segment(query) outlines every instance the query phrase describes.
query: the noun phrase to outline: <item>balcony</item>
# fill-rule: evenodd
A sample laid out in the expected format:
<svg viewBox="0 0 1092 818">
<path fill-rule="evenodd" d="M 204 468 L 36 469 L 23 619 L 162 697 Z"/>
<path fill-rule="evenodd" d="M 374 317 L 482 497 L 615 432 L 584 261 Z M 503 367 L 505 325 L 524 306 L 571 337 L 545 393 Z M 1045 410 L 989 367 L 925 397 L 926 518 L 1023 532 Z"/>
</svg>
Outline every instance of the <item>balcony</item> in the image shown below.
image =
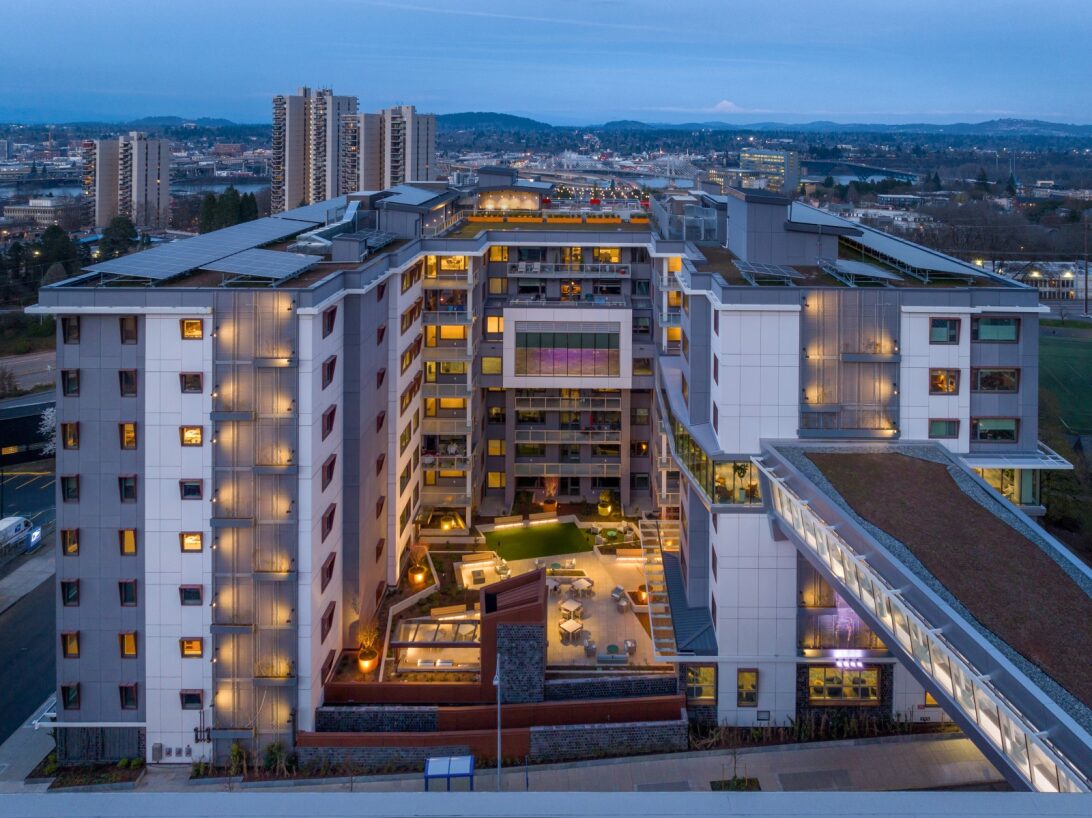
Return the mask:
<svg viewBox="0 0 1092 818">
<path fill-rule="evenodd" d="M 617 397 L 582 396 L 574 398 L 522 395 L 517 393 L 515 400 L 515 410 L 548 411 L 621 411 L 621 399 Z"/>
<path fill-rule="evenodd" d="M 677 310 L 670 310 L 666 311 L 657 311 L 658 324 L 662 327 L 670 327 L 679 326 L 681 321 L 681 312 Z"/>
<path fill-rule="evenodd" d="M 520 444 L 528 443 L 555 444 L 620 444 L 622 435 L 621 427 L 612 429 L 516 429 L 515 434 L 515 443 Z"/>
<path fill-rule="evenodd" d="M 443 485 L 422 486 L 421 498 L 422 504 L 433 507 L 442 506 L 468 507 L 471 503 L 471 496 L 466 490 L 465 481 L 461 481 L 461 486 Z"/>
<path fill-rule="evenodd" d="M 423 312 L 423 323 L 426 325 L 467 325 L 471 324 L 473 320 L 473 316 L 468 310 L 462 309 L 450 309 L 448 310 L 437 310 L 433 311 L 427 310 Z"/>
<path fill-rule="evenodd" d="M 581 296 L 549 296 L 542 294 L 536 294 L 514 295 L 502 298 L 490 298 L 489 306 L 541 306 L 555 308 L 631 308 L 629 297 L 618 295 L 594 295 L 589 293 Z"/>
<path fill-rule="evenodd" d="M 422 285 L 424 290 L 446 289 L 467 289 L 476 283 L 476 277 L 472 269 L 461 271 L 439 271 L 434 275 L 427 275 L 422 278 Z"/>
<path fill-rule="evenodd" d="M 426 398 L 467 398 L 472 392 L 472 388 L 466 383 L 465 376 L 456 381 L 446 382 L 425 382 L 422 386 L 422 395 Z"/>
<path fill-rule="evenodd" d="M 516 462 L 512 470 L 515 476 L 535 477 L 542 476 L 588 476 L 617 477 L 621 476 L 621 464 L 616 462 L 604 463 L 583 462 L 579 463 L 544 462 L 526 463 Z"/>
<path fill-rule="evenodd" d="M 457 416 L 437 417 L 426 416 L 422 420 L 422 434 L 429 435 L 465 435 L 469 433 L 472 427 L 471 419 L 463 413 Z"/>
<path fill-rule="evenodd" d="M 630 264 L 606 263 L 578 264 L 560 264 L 533 262 L 519 262 L 508 264 L 508 276 L 516 278 L 521 277 L 540 278 L 544 277 L 565 278 L 629 278 L 631 271 Z"/>
<path fill-rule="evenodd" d="M 423 361 L 468 361 L 474 357 L 474 346 L 469 344 L 464 340 L 450 345 L 436 346 L 423 346 Z"/>
</svg>

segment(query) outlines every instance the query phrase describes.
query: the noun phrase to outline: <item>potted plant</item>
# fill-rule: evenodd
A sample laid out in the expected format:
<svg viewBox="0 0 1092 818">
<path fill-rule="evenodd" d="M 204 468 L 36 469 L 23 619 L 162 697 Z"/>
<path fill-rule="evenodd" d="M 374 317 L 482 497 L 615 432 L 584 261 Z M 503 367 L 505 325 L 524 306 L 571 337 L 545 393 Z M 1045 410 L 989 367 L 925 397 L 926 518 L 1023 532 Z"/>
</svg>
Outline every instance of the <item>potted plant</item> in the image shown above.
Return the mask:
<svg viewBox="0 0 1092 818">
<path fill-rule="evenodd" d="M 600 517 L 608 517 L 611 513 L 613 509 L 612 498 L 612 494 L 610 490 L 605 489 L 600 492 L 598 506 L 597 510 Z"/>
<path fill-rule="evenodd" d="M 733 466 L 734 473 L 738 481 L 742 481 L 747 475 L 749 471 L 749 463 L 745 462 L 736 462 Z M 736 490 L 737 496 L 737 502 L 741 503 L 745 503 L 747 499 L 747 492 L 746 487 L 739 485 Z"/>
<path fill-rule="evenodd" d="M 374 670 L 378 663 L 378 652 L 376 648 L 379 638 L 378 628 L 372 623 L 359 626 L 358 635 L 359 646 L 357 657 L 358 667 L 363 674 L 367 674 Z"/>
</svg>

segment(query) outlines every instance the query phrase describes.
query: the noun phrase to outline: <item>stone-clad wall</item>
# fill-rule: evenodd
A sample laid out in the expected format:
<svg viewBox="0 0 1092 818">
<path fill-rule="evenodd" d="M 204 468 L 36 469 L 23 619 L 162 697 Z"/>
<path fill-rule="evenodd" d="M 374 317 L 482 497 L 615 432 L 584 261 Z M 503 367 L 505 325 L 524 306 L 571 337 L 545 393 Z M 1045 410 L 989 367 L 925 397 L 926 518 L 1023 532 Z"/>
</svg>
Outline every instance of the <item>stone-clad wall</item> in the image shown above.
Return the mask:
<svg viewBox="0 0 1092 818">
<path fill-rule="evenodd" d="M 552 679 L 545 682 L 545 700 L 550 701 L 581 699 L 622 698 L 677 695 L 678 691 L 677 679 L 673 674 L 661 673 L 657 674 L 633 675 L 602 674 L 597 677 L 586 677 L 570 679 Z"/>
<path fill-rule="evenodd" d="M 540 763 L 614 756 L 624 756 L 682 751 L 688 749 L 688 721 L 683 712 L 681 718 L 671 722 L 641 722 L 539 727 L 531 728 L 531 760 Z"/>
<path fill-rule="evenodd" d="M 391 767 L 400 769 L 408 767 L 423 767 L 425 759 L 432 757 L 467 755 L 473 754 L 470 748 L 465 745 L 454 744 L 445 746 L 419 747 L 298 747 L 297 754 L 301 765 L 318 765 L 324 763 L 333 767 L 348 765 L 361 768 L 380 769 Z"/>
<path fill-rule="evenodd" d="M 125 758 L 145 758 L 145 742 L 146 734 L 144 728 L 114 727 L 100 728 L 96 727 L 55 729 L 57 757 L 60 763 L 93 763 L 115 761 Z"/>
<path fill-rule="evenodd" d="M 501 693 L 503 703 L 543 702 L 544 695 L 543 688 L 545 672 L 546 654 L 545 631 L 543 626 L 531 624 L 502 624 L 497 625 L 497 648 L 500 658 Z"/>
<path fill-rule="evenodd" d="M 435 732 L 438 728 L 438 708 L 434 706 L 348 706 L 346 707 L 321 707 L 316 710 L 315 732 Z"/>
</svg>

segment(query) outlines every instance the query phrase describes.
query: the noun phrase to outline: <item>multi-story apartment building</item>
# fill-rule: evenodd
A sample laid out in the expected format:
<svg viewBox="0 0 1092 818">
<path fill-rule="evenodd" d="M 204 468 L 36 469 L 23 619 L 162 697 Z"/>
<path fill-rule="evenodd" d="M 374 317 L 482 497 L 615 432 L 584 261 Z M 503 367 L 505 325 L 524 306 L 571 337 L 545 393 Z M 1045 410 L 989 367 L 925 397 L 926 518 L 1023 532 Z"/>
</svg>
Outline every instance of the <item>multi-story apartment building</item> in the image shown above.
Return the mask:
<svg viewBox="0 0 1092 818">
<path fill-rule="evenodd" d="M 82 180 L 86 220 L 89 225 L 103 228 L 116 216 L 127 216 L 139 227 L 162 229 L 169 225 L 171 204 L 170 183 L 171 154 L 169 141 L 148 139 L 144 133 L 132 132 L 117 138 L 85 141 L 82 145 L 83 161 Z"/>
<path fill-rule="evenodd" d="M 352 114 L 341 119 L 342 172 L 341 194 L 388 189 L 407 182 L 428 182 L 438 179 L 435 150 L 436 130 L 435 114 L 417 114 L 415 106 L 395 106 L 373 114 Z"/>
<path fill-rule="evenodd" d="M 539 728 L 585 712 L 587 722 L 640 722 L 626 737 L 601 724 L 615 753 L 674 736 L 680 705 L 691 720 L 757 727 L 833 714 L 957 721 L 1015 785 L 1039 789 L 1089 788 L 1089 692 L 1069 670 L 1088 646 L 1089 570 L 1037 525 L 1042 474 L 1069 465 L 1037 441 L 1037 298 L 1034 289 L 769 192 L 737 191 L 706 197 L 720 241 L 666 240 L 638 202 L 618 210 L 541 205 L 550 188 L 501 169 L 483 169 L 473 190 L 423 183 L 352 195 L 88 267 L 83 275 L 43 289 L 37 311 L 58 315 L 58 739 L 63 757 L 145 754 L 158 761 L 225 756 L 234 741 L 257 750 L 279 739 L 315 759 L 332 746 L 324 732 L 373 760 L 391 744 L 384 730 L 417 732 L 421 746 L 481 748 L 481 740 L 452 727 L 451 704 L 467 726 L 498 694 L 489 681 L 498 673 L 505 703 L 523 703 L 520 754 L 548 757 Z M 595 628 L 623 628 L 637 655 L 558 644 L 545 591 L 566 579 L 565 565 L 495 564 L 501 581 L 464 580 L 481 593 L 479 607 L 426 607 L 407 589 L 419 541 L 444 549 L 517 511 L 621 505 L 641 550 L 586 558 L 639 571 L 647 627 L 637 624 L 620 584 Z M 1039 596 L 1019 619 L 1038 622 L 1048 655 L 998 610 L 1033 591 L 994 572 L 982 580 L 1000 596 L 965 587 L 927 549 L 951 536 L 946 554 L 977 554 L 979 531 L 987 531 L 1019 561 L 1050 572 L 1047 595 L 1070 604 L 1071 617 L 1047 616 L 1052 599 Z M 383 667 L 347 681 L 361 623 L 378 625 Z M 890 507 L 926 518 L 949 506 L 961 510 L 944 534 L 921 538 Z M 875 480 L 879 507 L 855 492 L 844 465 Z M 487 576 L 465 555 L 441 576 Z"/>
<path fill-rule="evenodd" d="M 276 213 L 299 206 L 320 202 L 337 195 L 340 181 L 340 164 L 342 153 L 340 120 L 345 116 L 356 114 L 357 97 L 335 95 L 331 89 L 311 89 L 303 86 L 295 95 L 277 95 L 273 101 L 273 126 L 271 172 L 271 192 L 272 212 Z"/>
</svg>

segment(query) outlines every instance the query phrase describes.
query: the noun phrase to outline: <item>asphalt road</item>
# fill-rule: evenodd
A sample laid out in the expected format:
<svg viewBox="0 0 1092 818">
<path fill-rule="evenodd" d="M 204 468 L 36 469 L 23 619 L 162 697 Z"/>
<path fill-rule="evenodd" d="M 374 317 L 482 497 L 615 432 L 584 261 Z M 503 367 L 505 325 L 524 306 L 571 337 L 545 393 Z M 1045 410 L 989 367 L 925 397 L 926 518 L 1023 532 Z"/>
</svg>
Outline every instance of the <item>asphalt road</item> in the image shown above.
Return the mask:
<svg viewBox="0 0 1092 818">
<path fill-rule="evenodd" d="M 55 670 L 55 583 L 48 579 L 0 615 L 0 742 L 6 740 L 54 690 Z"/>
<path fill-rule="evenodd" d="M 15 376 L 18 386 L 23 389 L 43 384 L 52 384 L 54 380 L 54 373 L 56 362 L 56 352 L 51 350 L 23 355 L 0 357 L 0 366 L 11 370 Z"/>
<path fill-rule="evenodd" d="M 50 459 L 6 467 L 1 480 L 3 505 L 0 516 L 22 516 L 31 519 L 35 524 L 44 526 L 55 520 L 56 508 L 54 490 L 54 461 Z"/>
</svg>

